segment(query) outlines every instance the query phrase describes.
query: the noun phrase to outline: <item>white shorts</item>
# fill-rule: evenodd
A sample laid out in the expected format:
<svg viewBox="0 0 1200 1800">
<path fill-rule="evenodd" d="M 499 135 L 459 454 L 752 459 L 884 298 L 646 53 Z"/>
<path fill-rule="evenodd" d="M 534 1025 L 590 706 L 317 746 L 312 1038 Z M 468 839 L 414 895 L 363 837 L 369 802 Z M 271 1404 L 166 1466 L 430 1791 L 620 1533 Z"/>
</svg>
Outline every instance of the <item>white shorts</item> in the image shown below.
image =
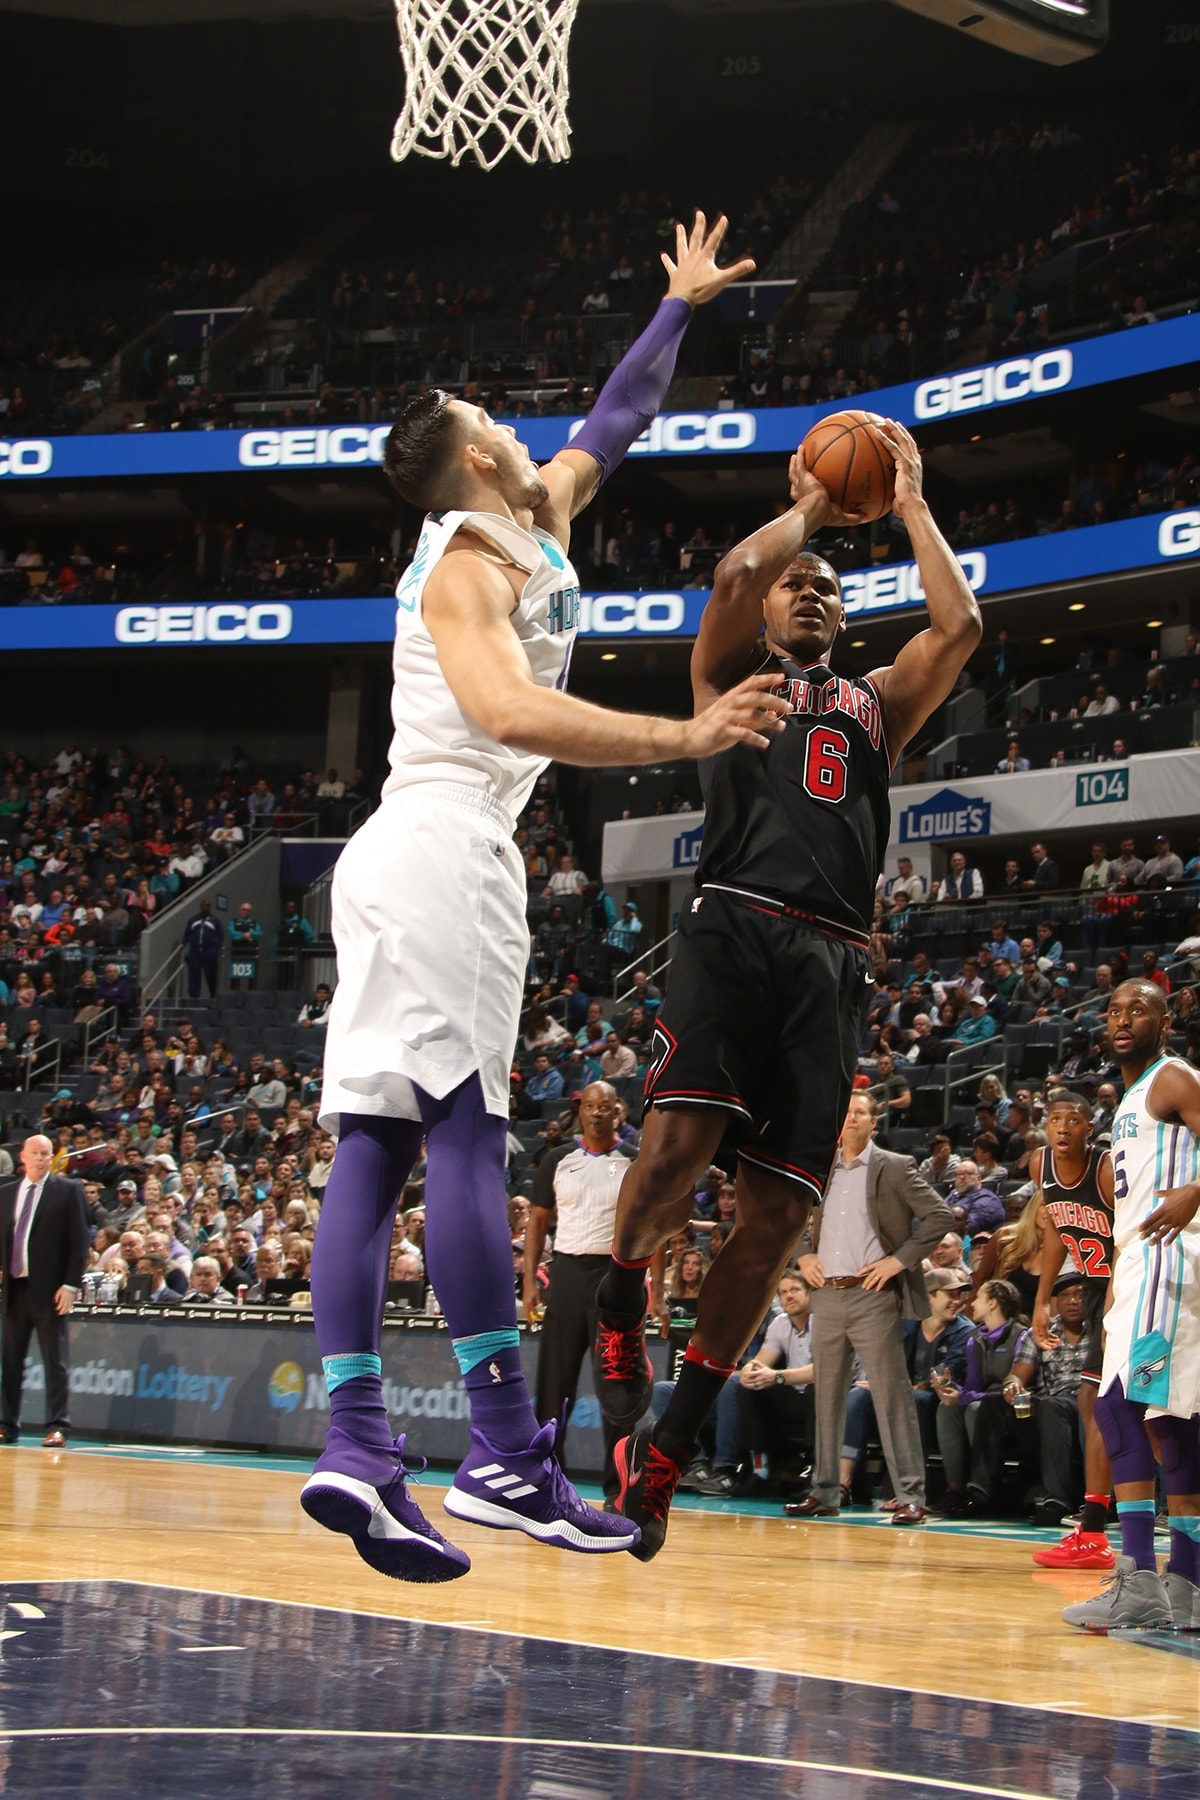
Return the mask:
<svg viewBox="0 0 1200 1800">
<path fill-rule="evenodd" d="M 332 927 L 337 955 L 338 983 L 328 1017 L 320 1123 L 336 1135 L 340 1112 L 412 1119 L 421 1117 L 414 1086 L 439 1099 L 478 1072 L 488 1112 L 508 1118 L 510 1079 L 529 958 L 525 870 L 513 841 L 514 820 L 499 804 L 476 790 L 444 781 L 414 785 L 390 794 L 345 847 L 332 882 Z"/>
<path fill-rule="evenodd" d="M 1105 1345 L 1100 1391 L 1105 1393 L 1119 1377 L 1127 1399 L 1137 1400 L 1137 1381 L 1131 1381 L 1131 1355 L 1133 1343 L 1150 1329 L 1161 1331 L 1170 1347 L 1168 1405 L 1147 1407 L 1147 1417 L 1163 1413 L 1188 1419 L 1200 1409 L 1200 1233 L 1191 1228 L 1169 1245 L 1157 1245 L 1135 1238 L 1118 1255 L 1113 1278 L 1113 1303 L 1105 1318 Z"/>
</svg>

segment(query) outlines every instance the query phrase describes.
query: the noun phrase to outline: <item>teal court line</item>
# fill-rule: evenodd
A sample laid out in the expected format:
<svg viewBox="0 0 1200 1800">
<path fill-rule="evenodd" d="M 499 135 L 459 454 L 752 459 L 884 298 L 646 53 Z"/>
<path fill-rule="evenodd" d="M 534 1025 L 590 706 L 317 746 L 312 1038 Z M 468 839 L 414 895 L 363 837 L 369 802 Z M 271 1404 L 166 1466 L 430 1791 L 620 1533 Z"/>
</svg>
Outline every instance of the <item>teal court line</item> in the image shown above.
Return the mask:
<svg viewBox="0 0 1200 1800">
<path fill-rule="evenodd" d="M 308 1475 L 316 1458 L 269 1451 L 257 1453 L 194 1446 L 110 1443 L 73 1438 L 70 1454 L 96 1455 L 121 1460 L 157 1461 Z M 1053 1544 L 1061 1538 L 1064 1528 L 1038 1528 L 1018 1522 L 992 1522 L 944 1520 L 932 1515 L 920 1530 L 940 1535 L 979 1537 L 1033 1544 Z M 672 1504 L 675 1509 L 737 1516 L 782 1518 L 782 1501 L 747 1498 L 719 1499 L 680 1493 Z M 891 1527 L 890 1515 L 855 1507 L 843 1512 L 835 1523 L 871 1530 L 905 1530 Z M 580 1479 L 574 1483 L 582 1498 L 598 1502 L 603 1498 L 600 1483 Z M 448 1484 L 452 1471 L 429 1469 L 423 1484 L 434 1486 Z M 418 1489 L 423 1483 L 419 1480 L 412 1483 Z M 818 1529 L 824 1528 L 822 1521 L 815 1522 Z"/>
</svg>

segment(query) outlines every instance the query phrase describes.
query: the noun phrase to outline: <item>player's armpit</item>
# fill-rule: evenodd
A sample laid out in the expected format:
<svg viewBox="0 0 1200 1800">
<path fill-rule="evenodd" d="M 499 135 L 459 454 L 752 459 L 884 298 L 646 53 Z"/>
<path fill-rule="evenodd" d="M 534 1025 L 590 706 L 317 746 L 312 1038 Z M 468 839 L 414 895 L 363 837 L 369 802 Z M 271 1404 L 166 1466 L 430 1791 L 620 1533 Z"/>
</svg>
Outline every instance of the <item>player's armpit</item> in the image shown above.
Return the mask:
<svg viewBox="0 0 1200 1800">
<path fill-rule="evenodd" d="M 603 470 L 599 462 L 587 452 L 568 447 L 562 450 L 549 462 L 540 466 L 539 471 L 549 490 L 548 497 L 534 514 L 534 523 L 542 530 L 555 538 L 565 551 L 569 546 L 570 523 L 587 506 L 598 491 L 603 478 Z"/>
</svg>

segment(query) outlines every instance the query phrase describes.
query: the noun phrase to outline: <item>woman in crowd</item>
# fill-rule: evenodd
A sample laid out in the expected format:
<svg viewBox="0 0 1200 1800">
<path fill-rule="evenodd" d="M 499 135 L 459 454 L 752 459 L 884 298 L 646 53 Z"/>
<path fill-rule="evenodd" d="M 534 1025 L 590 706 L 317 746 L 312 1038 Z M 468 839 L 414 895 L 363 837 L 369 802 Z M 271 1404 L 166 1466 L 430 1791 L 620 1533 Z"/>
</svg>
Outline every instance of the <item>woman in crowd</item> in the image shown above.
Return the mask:
<svg viewBox="0 0 1200 1800">
<path fill-rule="evenodd" d="M 225 1037 L 219 1037 L 215 1042 L 206 1060 L 204 1075 L 205 1080 L 232 1080 L 236 1074 L 238 1065 L 237 1058 Z"/>
<path fill-rule="evenodd" d="M 1045 1224 L 1041 1195 L 1039 1189 L 1029 1199 L 1017 1220 L 1000 1227 L 994 1234 L 981 1259 L 973 1280 L 972 1294 L 977 1297 L 987 1285 L 999 1282 L 1011 1285 L 1020 1298 L 1022 1313 L 1031 1318 L 1041 1272 Z"/>
<path fill-rule="evenodd" d="M 956 1387 L 950 1380 L 931 1377 L 938 1397 L 937 1434 L 947 1485 L 943 1509 L 948 1517 L 961 1517 L 968 1511 L 989 1512 L 993 1499 L 990 1475 L 992 1441 L 997 1430 L 1008 1422 L 1004 1389 L 1027 1329 L 1021 1318 L 1021 1296 L 1012 1282 L 992 1278 L 979 1287 L 970 1308 L 978 1332 L 967 1347 L 967 1373 L 963 1388 Z"/>
<path fill-rule="evenodd" d="M 699 1293 L 709 1266 L 708 1258 L 697 1248 L 689 1247 L 673 1262 L 666 1282 L 666 1297 L 668 1310 L 673 1320 L 695 1318 Z"/>
</svg>

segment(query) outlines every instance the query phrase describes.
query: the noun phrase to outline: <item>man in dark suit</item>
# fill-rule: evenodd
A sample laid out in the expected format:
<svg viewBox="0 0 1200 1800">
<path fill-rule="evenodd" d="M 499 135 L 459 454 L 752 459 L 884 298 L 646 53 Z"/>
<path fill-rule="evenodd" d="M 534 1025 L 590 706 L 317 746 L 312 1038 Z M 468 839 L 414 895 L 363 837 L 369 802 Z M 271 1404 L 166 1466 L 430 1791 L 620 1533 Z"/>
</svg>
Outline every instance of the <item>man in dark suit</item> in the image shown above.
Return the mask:
<svg viewBox="0 0 1200 1800">
<path fill-rule="evenodd" d="M 857 1353 L 868 1380 L 896 1501 L 892 1523 L 917 1526 L 926 1518 L 924 1464 L 915 1401 L 906 1363 L 902 1319 L 905 1314 L 920 1319 L 930 1313 L 922 1263 L 953 1224 L 949 1206 L 919 1175 L 911 1157 L 883 1150 L 873 1141 L 879 1105 L 871 1094 L 861 1091 L 851 1095 L 841 1140 L 822 1203 L 801 1243 L 800 1272 L 809 1285 L 816 1420 L 815 1474 L 810 1496 L 787 1507 L 790 1515 L 806 1517 L 837 1516 L 841 1502 L 839 1460 L 854 1358 Z"/>
<path fill-rule="evenodd" d="M 13 1443 L 18 1438 L 25 1362 L 31 1337 L 37 1333 L 46 1375 L 47 1411 L 46 1448 L 62 1448 L 68 1434 L 68 1317 L 82 1279 L 88 1244 L 86 1198 L 82 1182 L 49 1174 L 54 1149 L 47 1137 L 37 1134 L 27 1139 L 20 1152 L 24 1176 L 0 1195 L 0 1263 L 3 1267 L 0 1340 L 0 1442 Z"/>
</svg>

